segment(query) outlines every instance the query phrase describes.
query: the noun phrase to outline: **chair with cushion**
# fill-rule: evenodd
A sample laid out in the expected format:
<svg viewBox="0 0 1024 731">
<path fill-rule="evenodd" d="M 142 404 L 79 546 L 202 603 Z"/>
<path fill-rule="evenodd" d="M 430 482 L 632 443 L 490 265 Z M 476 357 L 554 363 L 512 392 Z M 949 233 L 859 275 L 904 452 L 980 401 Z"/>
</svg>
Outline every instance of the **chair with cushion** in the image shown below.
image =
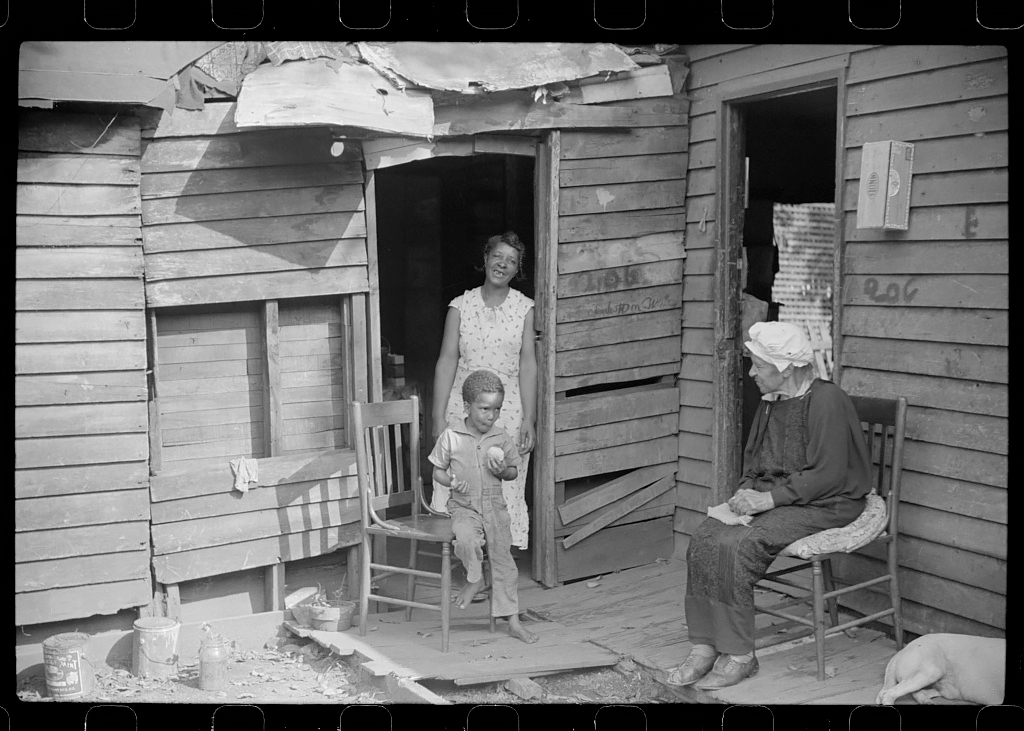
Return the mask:
<svg viewBox="0 0 1024 731">
<path fill-rule="evenodd" d="M 370 601 L 406 606 L 406 620 L 411 620 L 412 609 L 418 608 L 441 612 L 441 650 L 447 653 L 449 642 L 452 544 L 454 537 L 450 517 L 430 511 L 423 494 L 419 460 L 419 399 L 415 396 L 408 400 L 373 403 L 352 402 L 352 419 L 357 461 L 361 535 L 359 596 L 360 608 L 360 635 L 366 635 L 366 620 Z M 373 536 L 382 541 L 390 537 L 410 540 L 409 566 L 376 563 L 372 558 Z M 407 597 L 401 599 L 374 593 L 373 582 L 396 574 L 408 575 Z M 415 567 L 420 542 L 440 545 L 441 572 L 422 571 Z M 416 584 L 424 579 L 436 582 L 441 591 L 439 604 L 431 604 L 415 601 Z M 379 510 L 409 504 L 411 516 L 382 519 Z M 421 507 L 427 507 L 427 514 L 421 513 Z M 492 616 L 491 632 L 496 626 Z"/>
<path fill-rule="evenodd" d="M 786 619 L 813 629 L 816 641 L 818 680 L 825 680 L 824 642 L 827 637 L 891 615 L 898 649 L 903 647 L 903 622 L 898 580 L 897 538 L 898 534 L 898 513 L 907 405 L 907 398 L 887 399 L 853 396 L 852 400 L 864 426 L 870 454 L 877 478 L 862 514 L 851 525 L 826 530 L 796 541 L 783 550 L 780 555 L 804 559 L 801 563 L 768 573 L 762 581 L 785 585 L 805 593 L 809 590 L 803 585 L 782 576 L 810 567 L 812 580 L 810 592 L 767 607 L 756 607 L 756 611 Z M 850 583 L 833 577 L 831 559 L 843 553 L 850 553 L 871 543 L 886 545 L 887 562 L 884 573 L 869 580 L 836 589 L 835 583 Z M 838 596 L 887 583 L 890 608 L 839 625 Z M 804 618 L 781 610 L 807 602 L 813 606 L 813 619 Z M 827 601 L 832 627 L 825 627 L 825 605 Z M 771 588 L 761 583 L 760 588 Z"/>
</svg>

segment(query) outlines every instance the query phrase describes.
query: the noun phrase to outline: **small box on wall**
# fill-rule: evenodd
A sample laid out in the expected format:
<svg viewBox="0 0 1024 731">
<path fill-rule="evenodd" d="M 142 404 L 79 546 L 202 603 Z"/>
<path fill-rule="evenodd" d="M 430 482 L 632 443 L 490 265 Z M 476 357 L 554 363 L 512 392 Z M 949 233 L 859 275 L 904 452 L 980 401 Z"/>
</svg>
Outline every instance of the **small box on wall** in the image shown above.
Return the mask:
<svg viewBox="0 0 1024 731">
<path fill-rule="evenodd" d="M 876 228 L 894 230 L 906 230 L 908 226 L 914 144 L 892 140 L 863 144 L 857 217 L 857 228 Z"/>
</svg>

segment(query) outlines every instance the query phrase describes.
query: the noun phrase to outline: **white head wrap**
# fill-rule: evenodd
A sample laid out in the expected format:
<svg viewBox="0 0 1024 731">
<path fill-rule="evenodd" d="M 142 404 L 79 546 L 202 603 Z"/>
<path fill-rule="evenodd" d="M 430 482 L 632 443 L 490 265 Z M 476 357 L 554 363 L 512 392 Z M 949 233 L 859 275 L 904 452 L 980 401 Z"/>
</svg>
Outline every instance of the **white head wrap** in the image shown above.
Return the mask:
<svg viewBox="0 0 1024 731">
<path fill-rule="evenodd" d="M 749 330 L 750 340 L 744 344 L 752 354 L 763 360 L 772 364 L 782 373 L 790 364 L 799 367 L 813 363 L 813 351 L 807 336 L 801 327 L 786 322 L 760 322 L 752 325 Z"/>
</svg>

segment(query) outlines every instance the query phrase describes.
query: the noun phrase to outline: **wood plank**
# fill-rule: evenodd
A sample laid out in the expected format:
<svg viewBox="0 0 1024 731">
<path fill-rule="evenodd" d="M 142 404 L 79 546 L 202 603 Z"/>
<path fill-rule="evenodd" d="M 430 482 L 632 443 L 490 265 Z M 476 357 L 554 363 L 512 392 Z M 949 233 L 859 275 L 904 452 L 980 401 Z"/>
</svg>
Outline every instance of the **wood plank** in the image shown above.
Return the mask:
<svg viewBox="0 0 1024 731">
<path fill-rule="evenodd" d="M 694 301 L 690 300 L 683 309 L 682 316 L 683 327 L 703 329 L 713 327 L 714 319 L 714 302 L 706 302 Z M 686 276 L 684 279 L 684 288 L 686 287 L 692 277 Z"/>
<path fill-rule="evenodd" d="M 270 217 L 297 214 L 315 214 L 359 211 L 364 207 L 361 187 L 353 185 L 332 185 L 321 187 L 248 191 L 233 193 L 218 193 L 172 198 L 153 198 L 142 202 L 143 225 L 148 225 Z"/>
<path fill-rule="evenodd" d="M 713 329 L 707 328 L 686 328 L 683 333 L 681 344 L 681 353 L 687 353 L 704 354 L 713 352 L 715 344 Z"/>
<path fill-rule="evenodd" d="M 140 228 L 128 226 L 108 226 L 42 223 L 37 216 L 30 222 L 20 216 L 17 220 L 16 246 L 48 246 L 61 247 L 84 246 L 102 246 L 125 247 L 142 245 L 142 234 Z"/>
<path fill-rule="evenodd" d="M 46 280 L 18 281 L 15 286 L 15 308 L 20 311 L 43 310 L 55 311 L 66 310 L 139 310 L 145 307 L 142 280 L 121 279 L 70 280 Z"/>
<path fill-rule="evenodd" d="M 580 89 L 583 104 L 591 104 L 654 97 L 668 97 L 674 95 L 668 65 L 655 65 L 631 71 L 622 72 L 605 77 L 581 80 Z"/>
<path fill-rule="evenodd" d="M 185 172 L 152 173 L 145 176 L 141 183 L 141 193 L 144 201 L 157 198 L 173 198 L 179 196 L 203 196 L 216 194 L 331 186 L 362 185 L 363 175 L 361 165 L 356 161 L 308 165 L 282 165 L 271 167 L 240 168 L 221 170 L 200 170 Z"/>
<path fill-rule="evenodd" d="M 1004 131 L 1008 129 L 1008 101 L 1004 96 L 977 100 L 968 100 L 941 105 L 941 114 L 922 114 L 919 109 L 900 110 L 848 118 L 845 147 L 858 147 L 865 143 L 885 139 L 896 139 L 907 142 L 944 137 L 952 137 Z"/>
<path fill-rule="evenodd" d="M 93 615 L 112 615 L 123 609 L 145 606 L 152 600 L 152 589 L 151 580 L 147 578 L 127 581 L 57 589 L 15 595 L 15 623 L 24 626 L 80 618 L 84 606 Z"/>
<path fill-rule="evenodd" d="M 995 132 L 978 136 L 972 135 L 919 140 L 915 142 L 914 176 L 925 174 L 952 172 L 975 169 L 1002 168 L 1008 166 L 1008 134 L 1004 132 Z M 861 148 L 847 149 L 845 156 L 844 177 L 848 180 L 859 180 L 862 160 Z"/>
<path fill-rule="evenodd" d="M 1008 383 L 1009 358 L 1007 348 L 975 345 L 966 348 L 960 345 L 869 337 L 849 336 L 844 339 L 842 358 L 845 365 L 888 371 L 893 371 L 997 383 Z"/>
<path fill-rule="evenodd" d="M 681 208 L 664 208 L 642 211 L 626 211 L 583 215 L 559 218 L 559 243 L 566 243 L 610 239 L 629 238 L 648 234 L 668 232 L 681 232 L 685 230 L 685 210 Z"/>
<path fill-rule="evenodd" d="M 567 550 L 609 525 L 615 520 L 621 518 L 669 490 L 675 487 L 674 475 L 669 475 L 649 486 L 629 496 L 614 504 L 609 510 L 563 540 L 562 547 Z"/>
<path fill-rule="evenodd" d="M 555 458 L 555 480 L 562 481 L 597 474 L 603 474 L 648 465 L 668 463 L 677 458 L 677 440 L 674 435 L 641 443 L 612 447 L 593 453 L 579 453 Z"/>
<path fill-rule="evenodd" d="M 909 631 L 921 634 L 936 632 L 943 632 L 998 637 L 1003 636 L 1005 632 L 997 628 L 962 617 L 955 612 L 945 612 L 935 608 L 903 599 L 903 615 L 905 628 Z M 889 607 L 888 595 L 869 590 L 864 592 L 855 592 L 844 600 L 844 606 L 848 606 L 865 615 L 876 613 Z M 891 626 L 889 618 L 885 617 L 880 621 Z"/>
<path fill-rule="evenodd" d="M 321 400 L 297 402 L 284 401 L 281 411 L 284 419 L 289 420 L 302 420 L 319 417 L 327 417 L 344 416 L 349 405 L 340 398 L 340 393 L 335 393 L 330 397 Z"/>
<path fill-rule="evenodd" d="M 366 264 L 366 250 L 363 241 L 359 239 L 337 240 L 278 244 L 219 250 L 207 250 L 152 254 L 146 256 L 146 281 L 151 282 L 173 279 L 320 268 L 341 267 Z"/>
<path fill-rule="evenodd" d="M 31 229 L 44 226 L 56 229 L 71 227 L 84 228 L 94 228 L 104 231 L 117 228 L 130 229 L 137 239 L 141 223 L 141 215 L 108 215 L 86 216 L 62 216 L 54 215 L 48 216 L 22 215 L 15 218 L 22 229 Z"/>
<path fill-rule="evenodd" d="M 561 163 L 559 177 L 559 188 L 621 184 L 647 181 L 685 180 L 689 155 L 686 151 L 661 154 L 619 156 L 621 157 L 564 159 Z"/>
<path fill-rule="evenodd" d="M 713 427 L 713 413 L 711 409 L 681 406 L 679 412 L 680 430 L 698 434 L 712 435 Z"/>
<path fill-rule="evenodd" d="M 282 444 L 282 391 L 280 382 L 281 362 L 279 335 L 280 327 L 278 301 L 272 300 L 264 303 L 263 318 L 263 345 L 265 361 L 265 400 L 266 408 L 264 409 L 265 449 L 266 456 L 273 457 L 280 455 Z"/>
<path fill-rule="evenodd" d="M 1007 241 L 983 241 L 972 239 L 955 241 L 903 242 L 895 248 L 890 242 L 852 242 L 847 244 L 844 262 L 845 274 L 942 274 L 946 273 L 967 274 L 1005 274 L 1009 269 L 1009 245 Z"/>
<path fill-rule="evenodd" d="M 789 45 L 773 44 L 759 44 L 723 55 L 715 60 L 692 64 L 688 88 L 694 90 L 753 74 L 767 68 L 775 70 L 867 49 L 872 46 L 858 45 L 812 44 Z"/>
<path fill-rule="evenodd" d="M 675 404 L 676 393 L 669 383 L 663 383 L 616 390 L 561 399 L 555 405 L 555 430 L 560 431 L 583 428 L 596 425 L 667 413 L 675 412 L 677 408 Z"/>
<path fill-rule="evenodd" d="M 19 375 L 46 373 L 123 370 L 142 370 L 146 368 L 145 341 L 116 341 L 114 342 L 23 344 L 15 346 L 15 372 Z"/>
<path fill-rule="evenodd" d="M 49 216 L 77 216 L 100 215 L 108 216 L 137 215 L 142 211 L 138 188 L 129 186 L 89 185 L 73 185 L 36 183 L 19 185 L 17 189 L 16 212 L 22 215 Z"/>
<path fill-rule="evenodd" d="M 663 233 L 624 239 L 566 244 L 558 246 L 558 267 L 561 274 L 616 267 L 647 262 L 662 261 L 686 258 L 687 254 L 683 242 L 682 233 Z"/>
<path fill-rule="evenodd" d="M 258 459 L 261 488 L 352 476 L 356 474 L 354 450 L 340 449 L 315 454 L 262 458 Z M 151 496 L 154 503 L 220 493 L 229 491 L 234 481 L 229 465 L 225 462 L 213 468 L 167 470 L 151 479 Z"/>
<path fill-rule="evenodd" d="M 897 46 L 882 46 L 852 54 L 848 71 L 847 84 L 851 85 L 907 74 L 916 74 L 934 69 L 1005 57 L 1007 51 L 1004 46 L 901 45 Z"/>
<path fill-rule="evenodd" d="M 166 341 L 160 343 L 159 352 L 161 364 L 168 367 L 169 374 L 172 366 L 188 364 L 209 363 L 258 359 L 262 356 L 263 349 L 258 339 L 252 337 L 253 333 L 250 329 L 240 330 L 234 331 L 243 335 L 247 338 L 238 342 L 229 342 L 224 344 L 179 346 L 165 345 Z M 223 375 L 229 375 L 226 370 Z M 158 336 L 158 340 L 164 339 Z"/>
<path fill-rule="evenodd" d="M 140 160 L 136 157 L 23 152 L 18 154 L 17 171 L 17 182 L 22 184 L 33 183 L 56 183 L 82 185 L 108 185 L 139 186 L 141 177 L 140 170 Z"/>
<path fill-rule="evenodd" d="M 145 461 L 80 466 L 16 470 L 14 474 L 14 493 L 16 499 L 102 491 L 127 490 L 148 487 L 149 481 Z"/>
<path fill-rule="evenodd" d="M 693 380 L 681 376 L 677 384 L 679 392 L 681 406 L 712 408 L 713 400 L 713 388 L 710 381 L 705 381 Z"/>
<path fill-rule="evenodd" d="M 679 338 L 674 336 L 630 343 L 619 343 L 568 351 L 559 354 L 556 360 L 556 376 L 564 377 L 634 368 L 646 365 L 669 363 L 678 363 L 680 358 Z"/>
<path fill-rule="evenodd" d="M 712 443 L 710 435 L 698 434 L 684 431 L 680 431 L 678 436 L 679 438 L 679 456 L 693 460 L 698 460 L 710 462 L 712 458 Z"/>
<path fill-rule="evenodd" d="M 141 119 L 141 132 L 143 137 L 148 139 L 168 137 L 189 137 L 236 133 L 239 131 L 234 122 L 234 117 L 237 106 L 234 101 L 228 102 L 207 100 L 202 110 L 187 110 L 175 107 L 169 110 L 153 110 Z"/>
<path fill-rule="evenodd" d="M 675 505 L 670 502 L 672 495 L 670 490 L 659 497 L 652 500 L 643 506 L 613 521 L 609 525 L 614 527 L 636 523 L 662 517 L 670 517 L 674 515 Z M 555 533 L 556 538 L 563 538 L 572 533 L 572 531 L 587 523 L 579 521 L 571 526 L 562 526 L 561 521 L 558 521 Z M 595 511 L 594 518 L 600 517 L 608 508 Z"/>
<path fill-rule="evenodd" d="M 590 545 L 572 551 L 556 545 L 556 557 L 558 568 L 558 579 L 563 582 L 655 562 L 659 558 L 668 558 L 672 552 L 672 518 L 664 517 L 649 521 L 609 528 L 601 532 L 590 541 Z"/>
<path fill-rule="evenodd" d="M 171 391 L 168 395 L 199 394 L 206 392 L 208 385 L 216 385 L 221 381 L 225 382 L 222 387 L 236 389 L 249 387 L 248 380 L 238 380 L 240 376 L 258 375 L 263 373 L 264 367 L 261 358 L 214 361 L 202 361 L 191 363 L 166 363 L 162 370 L 162 382 L 168 385 L 180 380 L 195 381 L 194 388 Z"/>
<path fill-rule="evenodd" d="M 473 149 L 475 154 L 498 154 L 531 157 L 535 158 L 537 154 L 538 140 L 533 137 L 506 135 L 474 135 L 473 140 Z"/>
<path fill-rule="evenodd" d="M 270 217 L 251 219 L 228 220 L 205 224 L 189 223 L 147 226 L 144 232 L 146 254 L 163 252 L 229 248 L 293 242 L 361 238 L 366 236 L 365 218 L 362 211 L 329 214 Z"/>
<path fill-rule="evenodd" d="M 679 533 L 688 536 L 692 536 L 698 527 L 704 520 L 708 519 L 707 513 L 700 513 L 680 508 L 681 509 L 677 509 L 674 517 L 673 530 Z"/>
<path fill-rule="evenodd" d="M 558 296 L 562 298 L 660 286 L 682 282 L 684 264 L 682 259 L 645 263 L 560 275 L 558 279 Z"/>
<path fill-rule="evenodd" d="M 245 422 L 218 425 L 194 426 L 173 429 L 165 427 L 161 433 L 161 444 L 165 447 L 179 447 L 187 445 L 205 444 L 211 442 L 221 441 L 242 440 L 260 444 L 264 443 L 266 436 L 265 428 L 263 422 L 250 422 L 247 417 Z"/>
<path fill-rule="evenodd" d="M 677 461 L 677 481 L 693 485 L 707 488 L 711 488 L 711 462 L 707 461 L 680 457 Z"/>
<path fill-rule="evenodd" d="M 286 298 L 360 292 L 367 291 L 366 267 L 353 266 L 238 275 L 201 279 L 185 279 L 146 283 L 146 298 L 148 306 L 154 307 L 246 301 L 274 298 Z"/>
<path fill-rule="evenodd" d="M 112 491 L 73 495 L 65 495 L 16 500 L 14 505 L 15 523 L 15 532 L 24 532 L 89 525 L 142 521 L 149 521 L 149 502 L 145 489 Z"/>
<path fill-rule="evenodd" d="M 1007 487 L 1008 458 L 1003 455 L 919 442 L 912 442 L 906 451 L 905 462 L 906 468 L 929 474 L 934 474 L 1003 488 Z"/>
<path fill-rule="evenodd" d="M 330 155 L 331 137 L 326 129 L 295 131 L 261 131 L 211 137 L 177 138 L 155 139 L 148 143 L 142 155 L 142 170 L 144 175 L 151 173 L 231 168 L 241 168 L 335 162 L 340 161 Z M 341 159 L 354 159 L 359 150 L 346 150 Z"/>
<path fill-rule="evenodd" d="M 145 402 L 139 402 L 100 404 L 20 407 L 15 407 L 15 438 L 146 432 L 148 428 L 148 416 Z"/>
<path fill-rule="evenodd" d="M 678 335 L 682 329 L 678 313 L 671 311 L 658 312 L 612 318 L 596 322 L 566 323 L 558 325 L 556 329 L 556 339 L 558 353 L 574 349 Z"/>
<path fill-rule="evenodd" d="M 902 476 L 901 501 L 937 510 L 1006 525 L 1008 513 L 1008 490 L 945 477 L 920 473 L 905 469 Z"/>
<path fill-rule="evenodd" d="M 751 47 L 751 44 L 700 44 L 691 46 L 684 46 L 684 51 L 689 58 L 691 64 L 707 59 L 713 56 L 725 55 L 742 49 Z"/>
<path fill-rule="evenodd" d="M 669 126 L 626 129 L 614 131 L 563 131 L 560 152 L 560 159 L 564 160 L 585 159 L 686 152 L 688 137 L 686 128 Z"/>
<path fill-rule="evenodd" d="M 555 442 L 556 456 L 597 450 L 613 446 L 659 438 L 670 434 L 675 435 L 678 429 L 678 416 L 674 413 L 638 419 L 618 421 L 611 423 L 556 433 Z"/>
<path fill-rule="evenodd" d="M 203 411 L 189 412 L 170 412 L 162 415 L 161 423 L 165 429 L 181 429 L 199 426 L 209 426 L 247 422 L 261 422 L 263 417 L 263 406 L 254 406 L 252 407 L 220 408 Z"/>
<path fill-rule="evenodd" d="M 693 112 L 690 117 L 689 122 L 689 142 L 692 144 L 717 139 L 718 130 L 717 121 L 717 112 L 713 111 L 700 114 L 696 113 L 700 110 L 692 110 Z"/>
<path fill-rule="evenodd" d="M 907 437 L 914 440 L 965 448 L 1005 455 L 1008 453 L 1008 420 L 1004 418 L 971 414 L 955 413 L 934 409 L 911 407 L 908 412 Z"/>
<path fill-rule="evenodd" d="M 897 308 L 882 306 L 858 306 L 847 308 L 844 312 L 842 327 L 844 335 L 869 337 L 881 332 L 895 339 L 998 346 L 1008 346 L 1008 310 L 972 310 L 933 308 Z"/>
<path fill-rule="evenodd" d="M 915 405 L 954 411 L 995 416 L 1008 416 L 1008 402 L 1007 387 L 999 384 L 978 383 L 956 379 L 874 371 L 852 367 L 844 368 L 841 386 L 850 394 L 868 395 L 880 398 L 895 398 L 905 395 L 909 402 Z"/>
<path fill-rule="evenodd" d="M 148 446 L 146 434 L 116 434 L 26 439 L 15 439 L 16 452 L 15 465 L 16 469 L 39 467 L 49 467 L 96 464 L 115 462 L 145 461 L 148 457 Z"/>
<path fill-rule="evenodd" d="M 354 400 L 365 402 L 370 401 L 367 347 L 367 326 L 366 315 L 367 299 L 365 295 L 360 294 L 352 297 L 352 323 L 350 329 L 353 334 L 353 353 L 354 359 L 351 371 L 353 375 L 353 394 Z"/>
<path fill-rule="evenodd" d="M 240 500 L 230 485 L 224 485 L 221 492 L 175 500 L 153 503 L 151 507 L 153 525 L 259 511 L 271 511 L 299 505 L 315 506 L 320 503 L 339 502 L 348 506 L 349 501 L 358 497 L 358 485 L 355 477 L 348 476 L 277 485 L 267 489 L 265 485 L 252 489 Z"/>
<path fill-rule="evenodd" d="M 113 311 L 73 312 L 16 312 L 15 317 L 15 343 L 76 342 L 123 340 L 142 340 L 146 338 L 144 313 L 140 311 Z"/>
<path fill-rule="evenodd" d="M 1008 169 L 991 169 L 961 172 L 939 173 L 928 175 L 914 175 L 911 183 L 910 205 L 916 207 L 995 203 L 1008 201 L 1009 197 Z M 852 180 L 845 183 L 844 210 L 849 211 L 856 211 L 858 206 L 859 181 Z"/>
<path fill-rule="evenodd" d="M 684 205 L 688 181 L 684 178 L 654 182 L 647 181 L 615 184 L 580 186 L 562 190 L 559 199 L 559 214 L 563 216 L 663 208 L 680 207 Z"/>
<path fill-rule="evenodd" d="M 343 447 L 347 444 L 345 432 L 339 430 L 331 431 L 293 435 L 285 435 L 282 439 L 282 453 L 307 453 L 311 450 L 336 449 Z"/>
<path fill-rule="evenodd" d="M 153 557 L 153 565 L 157 580 L 162 583 L 174 583 L 268 565 L 282 561 L 291 561 L 330 553 L 347 546 L 356 544 L 360 539 L 358 526 L 338 526 L 245 542 Z"/>
<path fill-rule="evenodd" d="M 93 155 L 117 155 L 138 156 L 140 152 L 139 120 L 134 116 L 118 114 L 68 114 L 61 112 L 19 110 L 18 118 L 19 130 L 18 151 L 28 151 Z"/>
<path fill-rule="evenodd" d="M 259 329 L 258 310 L 254 305 L 244 309 L 237 308 L 182 314 L 167 311 L 159 313 L 161 343 L 166 335 L 185 333 L 191 335 L 199 333 L 216 333 L 219 338 L 223 332 L 249 329 L 255 332 Z"/>
<path fill-rule="evenodd" d="M 301 416 L 311 416 L 331 414 L 335 413 L 335 406 L 322 413 L 313 413 L 306 409 L 301 409 L 291 405 L 306 404 L 313 402 L 329 402 L 339 400 L 343 391 L 337 379 L 325 384 L 305 387 L 294 387 L 284 388 L 282 392 L 282 400 L 285 405 L 284 411 L 289 419 Z M 324 409 L 328 407 L 313 406 L 312 409 Z M 337 373 L 338 369 L 330 371 L 322 371 L 326 373 Z M 340 408 L 347 408 L 343 399 Z"/>
<path fill-rule="evenodd" d="M 713 139 L 697 143 L 691 143 L 687 151 L 689 171 L 693 171 L 708 168 L 713 168 L 717 166 L 717 140 Z"/>
<path fill-rule="evenodd" d="M 711 382 L 712 376 L 713 362 L 711 356 L 688 354 L 683 354 L 680 369 L 680 377 Z"/>
<path fill-rule="evenodd" d="M 679 368 L 676 362 L 666 363 L 585 374 L 576 376 L 561 377 L 555 378 L 555 391 L 560 392 L 596 385 L 606 385 L 641 381 L 675 374 Z"/>
<path fill-rule="evenodd" d="M 383 385 L 381 355 L 381 334 L 380 303 L 377 226 L 376 209 L 377 193 L 375 173 L 369 172 L 366 177 L 364 196 L 368 202 L 366 206 L 367 236 L 367 274 L 368 284 L 367 305 L 367 346 L 369 350 L 369 378 L 370 394 L 373 402 L 383 401 Z M 380 551 L 385 551 L 382 541 Z"/>
<path fill-rule="evenodd" d="M 118 278 L 141 278 L 143 274 L 143 259 L 141 249 L 137 246 L 120 248 L 108 247 L 59 249 L 39 248 L 18 248 L 16 256 L 16 276 L 20 279 L 33 279 Z"/>
<path fill-rule="evenodd" d="M 943 104 L 951 102 L 997 96 L 1005 96 L 1008 92 L 1008 80 L 1007 61 L 1005 57 L 971 64 L 954 66 L 854 84 L 847 87 L 847 114 L 851 117 L 895 110 Z"/>
<path fill-rule="evenodd" d="M 669 310 L 678 312 L 682 303 L 682 294 L 681 287 L 677 285 L 661 286 L 582 296 L 559 301 L 557 316 L 557 323 L 575 322 Z"/>
<path fill-rule="evenodd" d="M 896 276 L 848 275 L 843 291 L 843 305 L 897 304 L 902 307 L 944 307 L 990 309 L 1004 310 L 1008 308 L 1008 278 L 1004 275 L 949 275 Z"/>
<path fill-rule="evenodd" d="M 559 516 L 564 524 L 571 524 L 580 518 L 658 481 L 674 474 L 675 465 L 671 464 L 662 464 L 649 467 L 644 467 L 614 479 L 600 486 L 568 500 L 557 508 Z"/>
<path fill-rule="evenodd" d="M 16 533 L 14 537 L 16 563 L 32 562 L 85 555 L 108 554 L 149 550 L 149 524 L 141 521 L 135 522 Z M 142 562 L 148 572 L 148 552 Z M 91 576 L 84 574 L 94 583 Z"/>
<path fill-rule="evenodd" d="M 1005 594 L 1007 589 L 1006 561 L 977 554 L 905 535 L 900 535 L 898 541 L 898 553 L 901 566 L 941 577 L 1000 594 Z M 886 547 L 880 544 L 870 544 L 856 553 L 883 561 L 887 558 Z"/>
<path fill-rule="evenodd" d="M 27 564 L 17 563 L 14 568 L 14 589 L 16 593 L 127 580 L 149 578 L 149 547 L 144 550 L 94 556 L 78 556 L 52 560 L 36 561 Z"/>
<path fill-rule="evenodd" d="M 26 406 L 127 401 L 144 401 L 147 396 L 146 378 L 143 370 L 99 373 L 81 373 L 61 375 L 53 374 L 33 376 L 15 376 L 15 406 Z"/>
</svg>

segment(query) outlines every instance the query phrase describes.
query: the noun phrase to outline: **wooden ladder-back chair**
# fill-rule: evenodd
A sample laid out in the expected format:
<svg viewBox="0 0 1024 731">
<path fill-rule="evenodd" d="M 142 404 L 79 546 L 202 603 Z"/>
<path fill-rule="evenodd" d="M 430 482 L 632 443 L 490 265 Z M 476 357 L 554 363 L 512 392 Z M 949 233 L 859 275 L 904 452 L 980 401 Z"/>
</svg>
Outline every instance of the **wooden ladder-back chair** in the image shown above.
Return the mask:
<svg viewBox="0 0 1024 731">
<path fill-rule="evenodd" d="M 430 510 L 423 493 L 419 458 L 419 399 L 415 396 L 408 400 L 373 403 L 352 402 L 353 439 L 356 446 L 362 540 L 359 590 L 360 612 L 360 634 L 365 635 L 369 601 L 406 606 L 406 620 L 410 620 L 414 608 L 441 612 L 441 650 L 447 653 L 449 641 L 452 543 L 454 537 L 450 517 Z M 371 536 L 410 540 L 409 566 L 401 566 L 373 562 Z M 407 598 L 401 599 L 373 593 L 372 581 L 396 574 L 408 575 Z M 441 573 L 416 569 L 419 542 L 437 543 L 441 548 Z M 414 599 L 417 582 L 424 579 L 438 583 L 441 593 L 439 605 L 418 602 Z M 385 519 L 377 511 L 405 504 L 411 505 L 411 516 Z M 403 439 L 403 426 L 408 433 L 408 440 Z M 491 617 L 491 632 L 496 627 Z"/>
<path fill-rule="evenodd" d="M 886 503 L 886 530 L 871 542 L 885 544 L 887 557 L 885 573 L 869 580 L 854 584 L 833 578 L 831 560 L 843 553 L 826 553 L 814 555 L 799 563 L 767 574 L 762 581 L 782 584 L 807 593 L 807 587 L 781 576 L 810 567 L 812 574 L 812 584 L 809 595 L 803 595 L 766 607 L 756 607 L 756 611 L 789 620 L 814 629 L 817 655 L 817 680 L 825 680 L 824 642 L 826 637 L 892 615 L 897 649 L 903 648 L 903 621 L 898 579 L 898 511 L 903 457 L 907 401 L 905 397 L 887 399 L 853 396 L 852 400 L 863 425 L 875 476 L 874 490 Z M 888 583 L 890 608 L 839 625 L 838 596 L 864 589 L 881 583 Z M 782 610 L 789 607 L 810 602 L 813 608 L 813 620 L 797 616 Z M 825 606 L 827 602 L 832 627 L 825 627 Z M 850 585 L 836 590 L 836 582 Z M 762 584 L 759 588 L 770 588 Z"/>
</svg>

